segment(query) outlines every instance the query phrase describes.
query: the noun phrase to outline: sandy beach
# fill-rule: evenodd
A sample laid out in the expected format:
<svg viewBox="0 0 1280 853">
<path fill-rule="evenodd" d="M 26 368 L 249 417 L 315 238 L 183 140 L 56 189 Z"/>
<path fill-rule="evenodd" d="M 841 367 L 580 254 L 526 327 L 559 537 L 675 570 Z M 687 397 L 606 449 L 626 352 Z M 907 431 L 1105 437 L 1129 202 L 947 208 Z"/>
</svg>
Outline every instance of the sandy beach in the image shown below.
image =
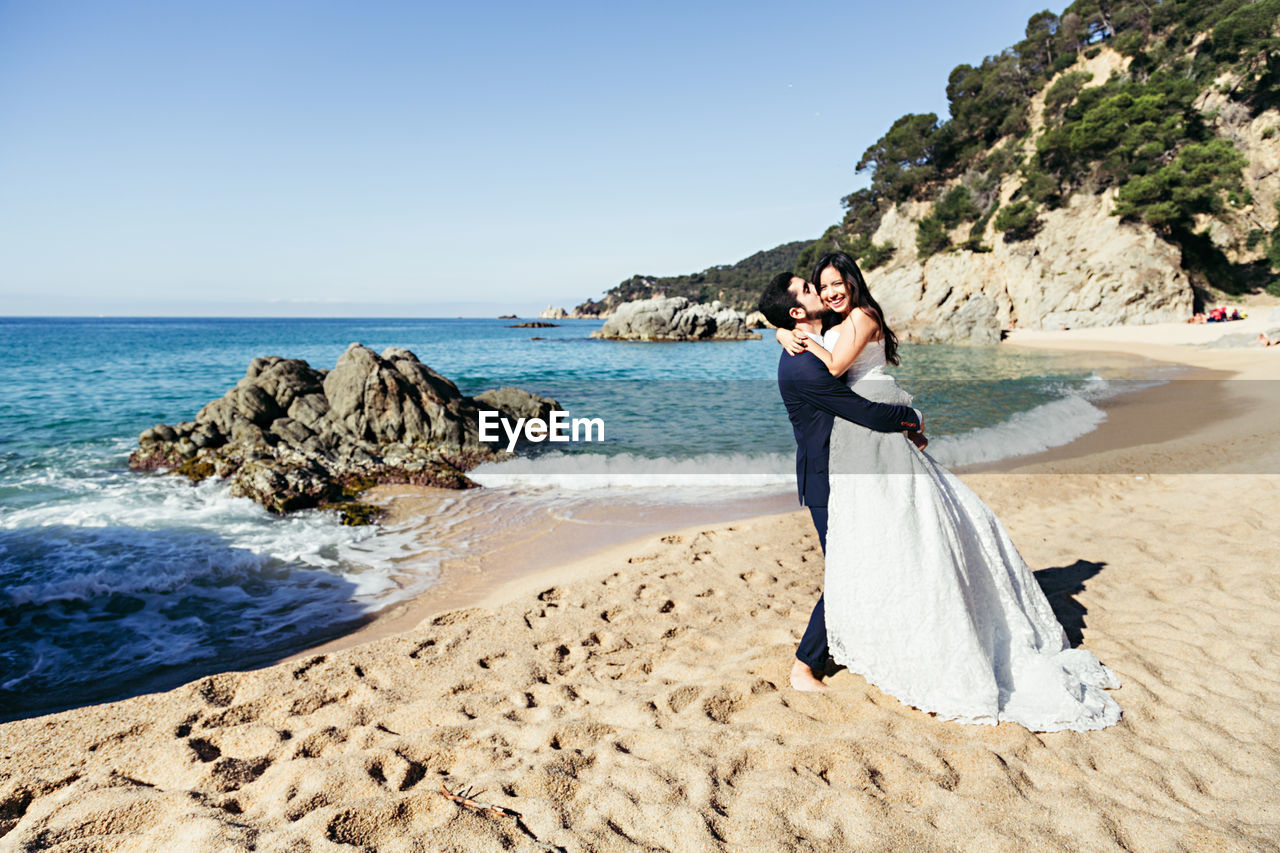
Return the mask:
<svg viewBox="0 0 1280 853">
<path fill-rule="evenodd" d="M 822 556 L 807 513 L 795 510 L 738 521 L 675 525 L 639 539 L 501 578 L 440 591 L 353 647 L 331 646 L 262 670 L 214 675 L 170 691 L 0 725 L 0 850 L 486 851 L 491 850 L 1280 850 L 1280 570 L 1275 551 L 1280 538 L 1280 348 L 1202 349 L 1176 326 L 1015 333 L 1008 345 L 1121 352 L 1188 366 L 1183 379 L 1112 400 L 1102 427 L 1069 445 L 962 475 L 1000 515 L 1074 642 L 1092 651 L 1121 678 L 1122 722 L 1098 733 L 1033 734 L 1015 725 L 969 726 L 940 722 L 891 698 L 847 671 L 834 674 L 828 695 L 800 694 L 786 686 L 792 654 L 822 581 Z M 470 789 L 475 803 L 460 803 L 444 795 Z"/>
</svg>

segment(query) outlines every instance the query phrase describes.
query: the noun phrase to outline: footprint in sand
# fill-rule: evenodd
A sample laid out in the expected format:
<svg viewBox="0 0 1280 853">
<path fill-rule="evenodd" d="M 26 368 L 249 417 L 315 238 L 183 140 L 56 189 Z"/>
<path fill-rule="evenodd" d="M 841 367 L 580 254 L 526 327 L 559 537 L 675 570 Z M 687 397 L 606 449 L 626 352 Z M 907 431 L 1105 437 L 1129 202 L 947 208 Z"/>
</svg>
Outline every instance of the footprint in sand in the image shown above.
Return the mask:
<svg viewBox="0 0 1280 853">
<path fill-rule="evenodd" d="M 348 738 L 342 731 L 335 727 L 330 726 L 310 734 L 303 738 L 294 754 L 294 758 L 314 758 L 321 757 L 328 748 L 345 742 Z"/>
<path fill-rule="evenodd" d="M 368 849 L 377 849 L 385 839 L 393 839 L 403 835 L 411 819 L 412 815 L 408 802 L 402 801 L 381 808 L 347 809 L 336 816 L 328 823 L 327 836 L 332 842 Z"/>
<path fill-rule="evenodd" d="M 722 689 L 704 702 L 703 709 L 706 716 L 718 723 L 726 724 L 730 722 L 733 715 L 742 705 L 742 699 L 738 694 Z"/>
<path fill-rule="evenodd" d="M 222 753 L 221 749 L 213 743 L 202 738 L 191 738 L 187 743 L 194 753 L 200 762 L 207 763 L 215 760 L 221 757 Z"/>
<path fill-rule="evenodd" d="M 224 792 L 235 791 L 257 780 L 272 763 L 272 758 L 264 756 L 255 759 L 221 758 L 214 765 L 210 779 L 215 789 Z"/>
<path fill-rule="evenodd" d="M 218 707 L 228 707 L 233 703 L 237 686 L 238 676 L 227 674 L 205 678 L 195 685 L 195 692 L 209 704 Z"/>
<path fill-rule="evenodd" d="M 670 694 L 667 699 L 667 705 L 674 713 L 679 713 L 695 701 L 701 693 L 701 689 L 693 686 L 686 686 L 677 689 Z"/>
<path fill-rule="evenodd" d="M 302 679 L 309 670 L 325 661 L 325 656 L 321 655 L 309 659 L 291 673 L 294 679 Z"/>
<path fill-rule="evenodd" d="M 241 725 L 255 721 L 262 715 L 265 705 L 261 702 L 252 702 L 230 707 L 224 711 L 207 718 L 202 722 L 201 726 L 206 729 L 224 728 Z"/>
<path fill-rule="evenodd" d="M 437 641 L 433 639 L 429 639 L 417 645 L 409 654 L 409 658 L 416 659 L 425 656 L 430 656 L 434 654 Z"/>
</svg>

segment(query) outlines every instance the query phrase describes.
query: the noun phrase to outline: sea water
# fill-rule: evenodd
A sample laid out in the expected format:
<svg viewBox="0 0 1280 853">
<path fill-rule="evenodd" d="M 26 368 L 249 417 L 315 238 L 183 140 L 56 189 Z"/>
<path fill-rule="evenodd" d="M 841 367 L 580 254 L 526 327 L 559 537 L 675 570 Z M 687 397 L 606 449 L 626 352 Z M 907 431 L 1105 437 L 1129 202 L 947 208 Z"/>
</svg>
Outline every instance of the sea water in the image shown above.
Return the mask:
<svg viewBox="0 0 1280 853">
<path fill-rule="evenodd" d="M 603 419 L 603 442 L 531 446 L 516 460 L 479 467 L 474 480 L 513 501 L 557 503 L 564 511 L 602 501 L 659 504 L 739 499 L 744 493 L 779 494 L 794 488 L 794 439 L 774 383 L 780 350 L 768 332 L 760 341 L 676 343 L 609 342 L 589 338 L 598 321 L 561 321 L 557 328 L 519 329 L 497 319 L 240 319 L 0 318 L 0 719 L 169 686 L 197 674 L 259 664 L 351 630 L 384 606 L 414 595 L 435 581 L 451 516 L 405 528 L 341 526 L 330 511 L 306 511 L 278 518 L 212 480 L 193 486 L 181 478 L 128 471 L 127 458 L 143 428 L 186 420 L 234 385 L 254 357 L 279 354 L 329 369 L 353 340 L 373 348 L 406 347 L 469 394 L 509 384 L 555 398 L 574 416 Z M 1097 405 L 1132 368 L 1099 357 L 986 347 L 904 346 L 894 374 L 924 412 L 933 456 L 950 465 L 989 461 L 1065 443 L 1094 428 L 1104 417 Z"/>
</svg>

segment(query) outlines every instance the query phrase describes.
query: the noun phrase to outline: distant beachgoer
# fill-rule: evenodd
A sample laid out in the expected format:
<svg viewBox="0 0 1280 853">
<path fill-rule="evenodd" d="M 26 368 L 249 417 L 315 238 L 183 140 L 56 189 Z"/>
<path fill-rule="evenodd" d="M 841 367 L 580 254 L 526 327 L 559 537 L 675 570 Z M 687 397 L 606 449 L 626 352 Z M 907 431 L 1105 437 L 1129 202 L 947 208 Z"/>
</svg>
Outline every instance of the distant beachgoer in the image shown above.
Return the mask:
<svg viewBox="0 0 1280 853">
<path fill-rule="evenodd" d="M 1206 318 L 1204 312 L 1196 312 L 1192 317 L 1187 320 L 1187 323 L 1192 324 L 1202 324 L 1206 323 Z"/>
<path fill-rule="evenodd" d="M 1233 309 L 1231 314 L 1228 320 L 1234 321 L 1238 321 L 1244 319 L 1238 309 Z"/>
<path fill-rule="evenodd" d="M 1254 341 L 1255 344 L 1265 347 L 1280 345 L 1280 337 L 1273 339 L 1269 338 L 1265 333 L 1259 333 L 1258 337 Z"/>
</svg>

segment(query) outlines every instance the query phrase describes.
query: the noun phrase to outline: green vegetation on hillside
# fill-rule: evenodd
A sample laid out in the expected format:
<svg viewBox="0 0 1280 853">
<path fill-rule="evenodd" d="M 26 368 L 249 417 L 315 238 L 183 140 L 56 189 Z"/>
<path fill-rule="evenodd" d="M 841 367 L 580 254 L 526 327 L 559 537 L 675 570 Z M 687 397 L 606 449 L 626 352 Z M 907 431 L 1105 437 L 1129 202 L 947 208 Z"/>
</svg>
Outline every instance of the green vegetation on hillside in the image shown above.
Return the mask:
<svg viewBox="0 0 1280 853">
<path fill-rule="evenodd" d="M 809 241 L 796 241 L 754 254 L 734 264 L 715 266 L 694 274 L 662 277 L 635 275 L 609 290 L 601 300 L 587 300 L 576 309 L 587 314 L 599 313 L 625 302 L 649 298 L 659 293 L 668 297 L 683 296 L 695 302 L 707 303 L 718 300 L 728 306 L 746 311 L 753 310 L 770 278 L 779 271 L 793 267 L 800 253 L 809 245 Z"/>
<path fill-rule="evenodd" d="M 1280 0 L 1076 0 L 1061 15 L 1043 10 L 1029 18 L 1025 40 L 975 66 L 961 65 L 952 71 L 946 88 L 951 114 L 945 121 L 932 114 L 905 114 L 857 160 L 856 172 L 870 172 L 870 186 L 844 197 L 845 217 L 799 256 L 798 271 L 821 252 L 839 248 L 853 253 L 869 269 L 888 260 L 894 248 L 871 243 L 887 208 L 911 200 L 935 203 L 931 212 L 919 221 L 915 250 L 921 259 L 953 247 L 981 250 L 980 236 L 988 221 L 1008 239 L 1025 239 L 1036 233 L 1040 212 L 1060 206 L 1071 194 L 1118 188 L 1117 216 L 1145 221 L 1183 251 L 1184 263 L 1196 282 L 1236 291 L 1259 283 L 1260 265 L 1232 265 L 1195 225 L 1195 217 L 1249 202 L 1242 180 L 1243 158 L 1230 142 L 1215 135 L 1195 101 L 1220 78 L 1234 81 L 1224 95 L 1254 115 L 1275 104 L 1280 87 Z M 1131 58 L 1128 70 L 1095 87 L 1088 71 L 1066 71 L 1082 57 L 1095 56 L 1102 43 Z M 1044 90 L 1044 131 L 1030 138 L 1032 98 Z M 1008 175 L 1016 175 L 1020 186 L 1004 209 L 999 208 L 998 188 Z M 967 240 L 952 240 L 958 226 L 971 222 Z M 1034 153 L 1024 159 L 1021 152 L 1033 141 Z"/>
</svg>

